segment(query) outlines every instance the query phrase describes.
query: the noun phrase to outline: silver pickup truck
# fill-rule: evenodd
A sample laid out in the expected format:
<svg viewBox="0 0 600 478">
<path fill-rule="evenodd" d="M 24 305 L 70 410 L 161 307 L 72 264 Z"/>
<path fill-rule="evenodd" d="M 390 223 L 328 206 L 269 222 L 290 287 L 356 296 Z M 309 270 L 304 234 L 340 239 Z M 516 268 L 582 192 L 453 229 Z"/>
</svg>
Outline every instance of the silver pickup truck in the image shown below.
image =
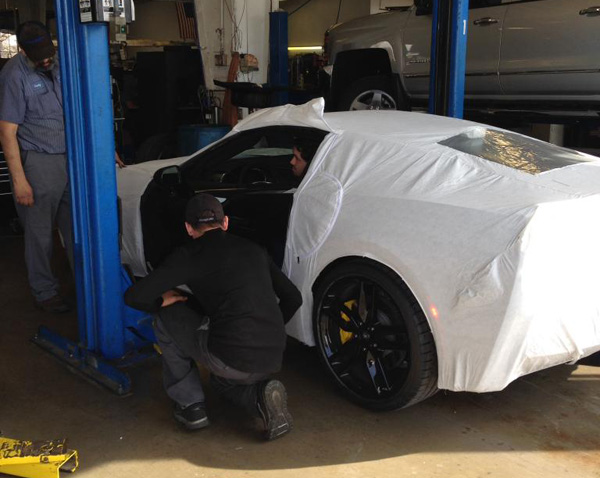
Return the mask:
<svg viewBox="0 0 600 478">
<path fill-rule="evenodd" d="M 470 0 L 465 97 L 466 109 L 494 112 L 509 111 L 530 111 L 565 116 L 598 116 L 600 109 L 600 0 Z M 325 48 L 331 80 L 328 107 L 332 110 L 380 109 L 408 109 L 425 106 L 428 100 L 432 19 L 430 1 L 416 0 L 413 6 L 356 19 L 333 27 L 326 33 Z"/>
</svg>

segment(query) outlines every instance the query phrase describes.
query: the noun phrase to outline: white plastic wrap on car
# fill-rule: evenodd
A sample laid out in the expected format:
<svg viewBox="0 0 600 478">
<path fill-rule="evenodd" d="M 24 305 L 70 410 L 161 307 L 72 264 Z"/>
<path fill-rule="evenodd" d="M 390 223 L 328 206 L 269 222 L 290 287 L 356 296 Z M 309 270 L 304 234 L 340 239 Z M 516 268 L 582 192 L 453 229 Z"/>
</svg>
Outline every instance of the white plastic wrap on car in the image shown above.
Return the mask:
<svg viewBox="0 0 600 478">
<path fill-rule="evenodd" d="M 469 142 L 491 138 L 495 149 L 502 146 L 504 131 L 469 122 L 423 114 L 389 111 L 366 111 L 324 114 L 322 100 L 297 107 L 289 105 L 259 112 L 237 125 L 236 131 L 283 124 L 314 127 L 329 131 L 295 195 L 288 231 L 284 270 L 302 292 L 304 303 L 287 327 L 287 332 L 308 345 L 315 345 L 312 329 L 313 297 L 312 288 L 320 273 L 336 259 L 352 256 L 367 257 L 393 270 L 410 288 L 426 316 L 434 336 L 439 364 L 438 386 L 443 389 L 481 392 L 499 390 L 518 377 L 550 366 L 575 360 L 600 349 L 600 160 L 587 156 L 582 161 L 555 163 L 540 174 L 525 173 L 516 161 L 492 161 L 456 148 L 457 138 Z M 123 208 L 139 216 L 139 198 L 153 171 L 145 171 L 146 179 L 137 181 L 133 171 L 122 170 L 119 191 L 130 195 Z M 543 142 L 538 149 L 507 145 L 505 153 L 520 160 L 521 153 L 532 157 L 552 149 Z M 142 237 L 126 240 L 129 253 L 143 259 Z M 124 226 L 132 233 L 141 234 L 139 217 Z M 121 180 L 128 179 L 137 186 L 130 190 Z"/>
</svg>

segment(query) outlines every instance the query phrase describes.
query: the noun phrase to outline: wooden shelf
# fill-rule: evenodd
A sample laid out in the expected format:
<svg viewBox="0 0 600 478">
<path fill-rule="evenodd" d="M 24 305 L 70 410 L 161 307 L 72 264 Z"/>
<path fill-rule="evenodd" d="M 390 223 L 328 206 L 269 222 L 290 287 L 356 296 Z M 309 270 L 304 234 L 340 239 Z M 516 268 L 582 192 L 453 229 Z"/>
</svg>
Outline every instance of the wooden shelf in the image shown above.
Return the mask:
<svg viewBox="0 0 600 478">
<path fill-rule="evenodd" d="M 160 40 L 138 39 L 127 39 L 125 43 L 127 47 L 154 47 L 177 46 L 198 46 L 194 40 L 186 40 L 176 41 Z M 123 42 L 111 41 L 111 45 L 119 45 Z"/>
</svg>

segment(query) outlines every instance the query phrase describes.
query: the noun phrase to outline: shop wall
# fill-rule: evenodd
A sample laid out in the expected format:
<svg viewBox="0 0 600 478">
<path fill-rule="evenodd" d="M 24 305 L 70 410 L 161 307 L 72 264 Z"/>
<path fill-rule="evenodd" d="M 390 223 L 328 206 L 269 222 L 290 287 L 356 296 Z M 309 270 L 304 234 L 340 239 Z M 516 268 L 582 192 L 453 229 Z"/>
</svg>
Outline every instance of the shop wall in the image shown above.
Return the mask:
<svg viewBox="0 0 600 478">
<path fill-rule="evenodd" d="M 292 13 L 307 0 L 288 0 L 280 2 L 280 7 L 290 13 L 289 22 L 289 46 L 309 46 L 322 45 L 325 31 L 337 22 L 344 22 L 361 16 L 370 15 L 370 0 L 342 0 L 340 8 L 340 2 L 333 0 L 313 0 L 294 13 Z"/>
<path fill-rule="evenodd" d="M 136 21 L 130 24 L 128 38 L 135 39 L 142 39 L 168 41 L 176 41 L 180 40 L 176 8 L 176 3 L 168 1 L 152 1 L 154 2 L 135 3 L 136 15 Z"/>
</svg>

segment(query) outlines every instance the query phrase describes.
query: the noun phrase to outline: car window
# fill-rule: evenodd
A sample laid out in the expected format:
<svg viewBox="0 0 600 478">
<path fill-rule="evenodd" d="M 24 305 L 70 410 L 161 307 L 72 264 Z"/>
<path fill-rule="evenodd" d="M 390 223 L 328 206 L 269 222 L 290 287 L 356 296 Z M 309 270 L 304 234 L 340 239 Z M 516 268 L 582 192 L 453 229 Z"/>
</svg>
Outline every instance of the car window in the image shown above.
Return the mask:
<svg viewBox="0 0 600 478">
<path fill-rule="evenodd" d="M 489 7 L 497 6 L 502 4 L 503 0 L 470 0 L 469 5 L 469 9 L 473 9 Z M 427 14 L 431 14 L 433 7 L 432 0 L 415 0 L 415 6 L 417 7 L 416 14 L 419 15 Z M 522 0 L 525 1 L 536 1 L 534 0 Z M 510 0 L 513 1 L 519 1 L 517 0 Z M 504 1 L 506 4 L 506 0 Z"/>
<path fill-rule="evenodd" d="M 593 161 L 597 159 L 592 156 L 564 148 L 548 143 L 507 131 L 502 131 L 476 127 L 464 133 L 440 142 L 439 144 L 500 164 L 531 174 L 537 174 L 575 164 Z"/>
<path fill-rule="evenodd" d="M 502 4 L 502 0 L 470 0 L 469 5 L 469 9 L 481 8 L 497 6 Z"/>
<path fill-rule="evenodd" d="M 268 136 L 262 136 L 252 147 L 245 149 L 230 157 L 226 157 L 208 167 L 203 179 L 209 179 L 224 184 L 243 186 L 276 185 L 281 185 L 293 182 L 293 177 L 289 163 L 293 155 L 292 147 L 285 148 L 278 145 L 269 147 L 270 142 Z"/>
<path fill-rule="evenodd" d="M 283 156 L 287 155 L 291 157 L 293 154 L 293 150 L 290 148 L 252 148 L 239 153 L 231 159 L 241 159 L 261 157 Z"/>
<path fill-rule="evenodd" d="M 241 132 L 202 152 L 193 157 L 182 166 L 183 175 L 187 184 L 197 191 L 209 188 L 253 188 L 288 189 L 297 186 L 299 179 L 293 176 L 290 163 L 293 153 L 293 147 L 298 138 L 316 138 L 319 143 L 327 133 L 313 128 L 275 126 Z"/>
<path fill-rule="evenodd" d="M 542 1 L 546 1 L 544 0 L 502 0 L 502 4 L 524 3 L 528 3 Z"/>
</svg>

